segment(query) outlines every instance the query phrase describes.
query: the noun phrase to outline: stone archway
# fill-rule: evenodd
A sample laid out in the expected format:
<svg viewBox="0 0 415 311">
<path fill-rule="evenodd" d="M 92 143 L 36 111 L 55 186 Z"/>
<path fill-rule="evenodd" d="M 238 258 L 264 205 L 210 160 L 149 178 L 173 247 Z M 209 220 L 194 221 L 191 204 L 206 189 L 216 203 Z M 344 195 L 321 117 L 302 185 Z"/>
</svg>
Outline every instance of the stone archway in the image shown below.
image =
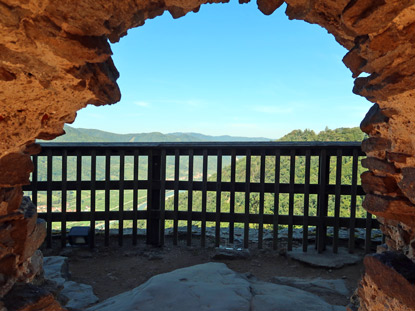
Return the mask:
<svg viewBox="0 0 415 311">
<path fill-rule="evenodd" d="M 30 259 L 44 237 L 44 231 L 29 207 L 21 204 L 22 196 L 21 185 L 28 183 L 32 166 L 29 155 L 39 151 L 34 142 L 36 138 L 51 139 L 63 133 L 63 125 L 75 119 L 76 111 L 89 104 L 97 105 L 112 104 L 119 100 L 120 94 L 116 81 L 118 73 L 111 59 L 111 50 L 107 41 L 116 42 L 131 28 L 143 25 L 146 20 L 160 15 L 167 9 L 175 19 L 191 11 L 197 12 L 201 4 L 227 1 L 185 0 L 64 1 L 40 0 L 15 1 L 11 0 L 0 0 L 0 255 L 0 297 L 4 295 L 16 281 L 30 279 Z M 392 310 L 415 309 L 414 289 L 405 271 L 413 272 L 415 241 L 415 130 L 412 123 L 415 118 L 415 0 L 285 0 L 257 0 L 258 8 L 265 14 L 271 14 L 286 1 L 288 17 L 318 24 L 332 33 L 338 42 L 349 50 L 343 60 L 356 78 L 354 92 L 375 103 L 362 123 L 362 128 L 371 137 L 362 144 L 369 158 L 362 163 L 370 170 L 361 177 L 367 195 L 364 204 L 365 208 L 378 216 L 388 237 L 388 248 L 395 252 L 366 258 L 367 271 L 360 290 L 361 310 L 384 310 L 385 303 Z M 370 73 L 368 77 L 358 78 L 362 72 Z M 386 276 L 380 278 L 379 271 Z M 398 269 L 398 264 L 406 269 Z"/>
</svg>

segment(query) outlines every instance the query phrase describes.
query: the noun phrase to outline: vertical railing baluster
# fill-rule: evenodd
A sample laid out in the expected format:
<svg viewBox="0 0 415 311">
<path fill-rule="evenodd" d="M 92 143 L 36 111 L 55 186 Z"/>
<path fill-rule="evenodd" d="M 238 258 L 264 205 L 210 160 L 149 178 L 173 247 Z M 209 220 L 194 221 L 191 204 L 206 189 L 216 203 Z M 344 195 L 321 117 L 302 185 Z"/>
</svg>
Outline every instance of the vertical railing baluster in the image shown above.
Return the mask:
<svg viewBox="0 0 415 311">
<path fill-rule="evenodd" d="M 62 214 L 61 225 L 61 246 L 62 248 L 66 247 L 66 232 L 67 228 L 66 224 L 67 208 L 67 149 L 62 150 L 62 179 L 61 200 L 61 210 Z"/>
<path fill-rule="evenodd" d="M 81 188 L 82 182 L 82 154 L 80 150 L 76 150 L 77 167 L 77 171 L 76 176 L 77 174 L 76 181 L 77 181 L 76 188 L 76 212 L 78 217 L 80 218 L 80 216 L 82 209 L 82 192 Z"/>
<path fill-rule="evenodd" d="M 90 236 L 90 247 L 93 248 L 95 247 L 95 222 L 96 200 L 96 163 L 96 151 L 94 148 L 91 152 L 91 179 L 90 200 L 90 231 L 91 229 Z"/>
<path fill-rule="evenodd" d="M 31 199 L 34 205 L 37 206 L 38 196 L 38 189 L 37 191 L 38 185 L 38 155 L 34 155 L 32 158 L 33 163 L 34 167 L 32 174 L 32 183 L 31 181 L 32 187 L 32 197 Z"/>
<path fill-rule="evenodd" d="M 110 194 L 111 172 L 111 150 L 107 149 L 105 155 L 105 233 L 104 242 L 105 246 L 109 246 L 110 228 Z"/>
<path fill-rule="evenodd" d="M 201 223 L 201 247 L 205 247 L 206 245 L 206 220 L 207 198 L 207 191 L 208 159 L 208 153 L 206 149 L 203 150 L 203 155 L 202 182 L 202 202 Z"/>
<path fill-rule="evenodd" d="M 358 162 L 358 149 L 353 149 L 352 169 L 351 192 L 350 218 L 348 219 L 350 220 L 349 227 L 349 241 L 348 245 L 349 251 L 350 253 L 354 252 L 355 246 L 355 234 L 356 206 L 357 192 L 357 188 Z"/>
<path fill-rule="evenodd" d="M 262 250 L 263 244 L 263 224 L 264 212 L 265 190 L 265 167 L 266 161 L 265 150 L 261 150 L 260 163 L 260 185 L 259 206 L 259 210 L 258 239 L 258 248 Z"/>
<path fill-rule="evenodd" d="M 123 216 L 124 208 L 124 195 L 125 163 L 125 151 L 121 149 L 120 156 L 119 177 L 119 195 L 118 224 L 118 242 L 119 246 L 123 246 L 123 240 L 124 232 L 123 234 L 124 226 L 124 214 Z"/>
<path fill-rule="evenodd" d="M 230 185 L 230 214 L 231 218 L 229 224 L 229 243 L 233 244 L 234 242 L 234 233 L 235 201 L 235 190 L 236 168 L 236 151 L 234 148 L 231 152 L 231 164 Z"/>
<path fill-rule="evenodd" d="M 190 149 L 189 152 L 188 173 L 188 199 L 187 220 L 187 246 L 191 246 L 192 238 L 192 221 L 193 189 L 193 183 L 194 157 L 194 153 L 193 149 Z"/>
<path fill-rule="evenodd" d="M 175 149 L 175 162 L 174 183 L 174 201 L 173 232 L 173 244 L 176 245 L 178 244 L 178 220 L 179 198 L 179 182 L 180 174 L 179 176 L 180 164 L 180 156 L 179 149 Z"/>
<path fill-rule="evenodd" d="M 138 149 L 134 149 L 133 160 L 134 163 L 133 166 L 133 216 L 132 231 L 133 229 L 132 236 L 132 243 L 133 245 L 137 245 L 137 229 L 138 207 L 138 189 L 139 167 L 139 151 Z"/>
<path fill-rule="evenodd" d="M 216 205 L 215 226 L 215 243 L 216 247 L 219 247 L 220 243 L 221 236 L 220 232 L 221 226 L 221 193 L 222 171 L 222 151 L 220 148 L 217 153 L 217 171 L 216 192 Z"/>
<path fill-rule="evenodd" d="M 161 151 L 160 176 L 160 196 L 161 194 L 160 203 L 160 228 L 159 232 L 160 246 L 163 246 L 165 243 L 165 214 L 166 192 L 166 149 L 162 149 Z"/>
<path fill-rule="evenodd" d="M 326 247 L 325 243 L 326 243 L 327 230 L 326 226 L 327 206 L 328 208 L 327 186 L 329 182 L 329 176 L 330 156 L 327 155 L 327 149 L 322 149 L 320 153 L 319 162 L 319 189 L 318 198 L 317 215 L 319 218 L 319 224 L 317 229 L 316 238 L 316 243 L 317 251 L 320 253 L 324 251 Z"/>
<path fill-rule="evenodd" d="M 149 153 L 148 168 L 148 177 L 149 181 L 147 214 L 147 243 L 156 246 L 160 246 L 160 206 L 161 196 L 160 192 L 161 168 L 161 157 L 160 150 L 151 149 Z"/>
<path fill-rule="evenodd" d="M 341 189 L 342 178 L 342 151 L 341 149 L 337 149 L 336 166 L 336 173 L 335 196 L 335 206 L 333 234 L 333 253 L 338 253 L 339 228 L 340 214 Z"/>
<path fill-rule="evenodd" d="M 290 152 L 290 167 L 289 200 L 289 204 L 288 225 L 288 240 L 287 247 L 288 251 L 292 251 L 293 241 L 293 227 L 294 205 L 294 196 L 295 174 L 295 165 L 296 155 L 295 157 L 296 152 L 294 148 Z"/>
<path fill-rule="evenodd" d="M 273 249 L 276 250 L 278 249 L 278 242 L 279 220 L 279 206 L 280 184 L 280 149 L 276 149 L 278 150 L 275 150 L 275 159 L 274 192 L 274 201 L 273 222 Z"/>
<path fill-rule="evenodd" d="M 246 162 L 245 195 L 245 204 L 244 225 L 244 248 L 248 248 L 249 246 L 249 236 L 250 214 L 250 186 L 251 164 L 251 149 L 246 150 Z"/>
<path fill-rule="evenodd" d="M 47 155 L 47 203 L 46 201 L 47 209 L 47 247 L 50 248 L 52 247 L 52 185 L 53 167 L 53 163 L 52 150 L 48 148 Z"/>
<path fill-rule="evenodd" d="M 305 156 L 305 175 L 304 196 L 304 203 L 303 224 L 303 252 L 307 252 L 308 248 L 308 235 L 309 213 L 309 203 L 310 181 L 310 172 L 311 154 L 311 150 L 307 148 Z"/>
<path fill-rule="evenodd" d="M 151 211 L 153 208 L 153 201 L 154 197 L 152 196 L 153 186 L 154 185 L 153 178 L 154 169 L 153 168 L 154 162 L 153 164 L 154 158 L 154 149 L 150 149 L 148 154 L 148 158 L 147 165 L 148 163 L 147 172 L 148 183 L 147 194 L 147 206 L 146 227 L 146 244 L 151 244 L 152 239 L 152 235 L 153 233 L 151 227 Z"/>
</svg>

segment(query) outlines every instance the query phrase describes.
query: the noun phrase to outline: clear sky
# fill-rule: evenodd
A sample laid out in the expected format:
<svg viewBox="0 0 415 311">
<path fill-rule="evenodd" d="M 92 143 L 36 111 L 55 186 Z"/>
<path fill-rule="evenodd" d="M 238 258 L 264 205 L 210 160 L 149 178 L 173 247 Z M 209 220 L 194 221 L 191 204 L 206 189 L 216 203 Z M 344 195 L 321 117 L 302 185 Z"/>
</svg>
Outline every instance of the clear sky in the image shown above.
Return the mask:
<svg viewBox="0 0 415 311">
<path fill-rule="evenodd" d="M 294 129 L 304 129 L 323 130 L 326 126 L 330 128 L 358 126 L 371 105 L 367 100 L 352 93 L 353 83 L 350 72 L 341 61 L 347 51 L 323 28 L 300 21 L 289 21 L 285 14 L 285 5 L 269 16 L 265 16 L 257 9 L 255 1 L 241 5 L 233 0 L 227 4 L 204 4 L 198 13 L 190 13 L 183 17 L 175 20 L 168 13 L 147 22 L 144 26 L 129 31 L 128 35 L 112 46 L 114 62 L 120 73 L 118 81 L 122 95 L 121 102 L 111 106 L 89 107 L 80 111 L 73 127 L 94 128 L 119 133 L 162 132 L 197 132 L 210 135 L 258 136 L 272 138 L 278 138 Z"/>
</svg>

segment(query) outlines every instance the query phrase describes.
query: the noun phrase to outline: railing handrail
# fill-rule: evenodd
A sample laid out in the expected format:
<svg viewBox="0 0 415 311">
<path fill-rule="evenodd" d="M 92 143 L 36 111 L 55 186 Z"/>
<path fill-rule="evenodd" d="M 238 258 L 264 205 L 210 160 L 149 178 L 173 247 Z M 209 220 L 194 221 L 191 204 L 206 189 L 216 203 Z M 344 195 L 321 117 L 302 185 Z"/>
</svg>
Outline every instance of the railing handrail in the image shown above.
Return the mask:
<svg viewBox="0 0 415 311">
<path fill-rule="evenodd" d="M 274 141 L 231 141 L 227 142 L 221 141 L 202 141 L 200 142 L 42 142 L 38 143 L 43 147 L 62 148 L 85 148 L 92 147 L 96 148 L 119 147 L 137 147 L 144 148 L 148 147 L 167 148 L 173 148 L 177 147 L 184 148 L 252 148 L 258 147 L 263 148 L 273 148 L 277 147 L 282 148 L 291 148 L 294 146 L 300 148 L 318 147 L 333 148 L 345 147 L 352 148 L 360 147 L 362 142 L 346 141 Z"/>
<path fill-rule="evenodd" d="M 295 149 L 296 155 L 305 155 L 305 150 L 311 150 L 311 156 L 319 156 L 321 150 L 326 150 L 328 156 L 335 156 L 338 149 L 342 149 L 343 156 L 352 156 L 354 151 L 358 149 L 358 156 L 362 156 L 366 155 L 361 151 L 361 143 L 357 142 L 316 142 L 311 142 L 153 142 L 144 143 L 140 142 L 121 142 L 67 143 L 40 143 L 41 147 L 45 150 L 49 150 L 53 156 L 59 156 L 62 150 L 66 150 L 68 156 L 75 155 L 77 151 L 84 155 L 89 155 L 92 149 L 96 151 L 98 156 L 103 156 L 108 149 L 114 150 L 115 155 L 117 151 L 125 151 L 127 155 L 133 155 L 134 149 L 140 149 L 142 155 L 148 154 L 150 150 L 166 150 L 168 156 L 174 155 L 177 149 L 180 155 L 188 155 L 190 150 L 194 150 L 194 155 L 198 156 L 203 155 L 203 151 L 207 150 L 209 155 L 216 155 L 217 150 L 222 150 L 222 155 L 229 156 L 232 154 L 232 150 L 235 150 L 237 156 L 245 156 L 247 150 L 251 150 L 251 156 L 257 156 L 261 155 L 261 150 L 265 150 L 265 155 L 273 155 L 273 151 L 277 149 L 281 151 L 281 156 L 289 156 L 291 151 Z"/>
</svg>

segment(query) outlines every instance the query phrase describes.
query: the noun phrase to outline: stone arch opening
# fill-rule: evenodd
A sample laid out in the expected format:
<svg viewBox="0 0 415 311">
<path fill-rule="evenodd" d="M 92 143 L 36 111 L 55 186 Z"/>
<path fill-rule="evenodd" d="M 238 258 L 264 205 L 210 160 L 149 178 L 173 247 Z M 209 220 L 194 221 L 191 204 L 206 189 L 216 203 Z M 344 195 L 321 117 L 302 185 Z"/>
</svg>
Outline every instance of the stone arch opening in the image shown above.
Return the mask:
<svg viewBox="0 0 415 311">
<path fill-rule="evenodd" d="M 0 107 L 0 223 L 13 227 L 9 233 L 1 227 L 2 244 L 14 246 L 0 248 L 0 272 L 2 276 L 0 296 L 5 295 L 17 280 L 28 280 L 28 263 L 42 235 L 42 230 L 37 231 L 33 218 L 29 221 L 19 209 L 22 199 L 21 185 L 28 183 L 32 166 L 29 155 L 39 151 L 34 142 L 35 138 L 52 139 L 62 133 L 63 124 L 73 122 L 77 110 L 88 104 L 99 105 L 116 103 L 120 96 L 116 81 L 118 73 L 110 57 L 111 53 L 107 39 L 115 43 L 130 28 L 143 25 L 146 19 L 153 18 L 168 10 L 176 19 L 191 11 L 198 11 L 204 0 L 115 1 L 75 2 L 31 1 L 20 3 L 4 0 L 0 4 Z M 368 157 L 364 165 L 370 170 L 362 179 L 367 195 L 364 203 L 367 210 L 379 216 L 386 234 L 389 251 L 365 258 L 366 272 L 359 293 L 361 300 L 360 310 L 375 310 L 387 306 L 391 310 L 410 310 L 415 308 L 413 281 L 410 275 L 414 272 L 415 226 L 415 151 L 414 130 L 412 124 L 414 118 L 415 78 L 415 5 L 413 1 L 325 0 L 287 0 L 287 15 L 291 18 L 319 24 L 333 34 L 338 42 L 349 50 L 343 60 L 355 78 L 354 92 L 365 97 L 375 104 L 362 122 L 362 128 L 371 137 L 361 145 Z M 258 0 L 258 7 L 264 14 L 270 14 L 283 4 L 283 0 Z M 363 72 L 370 73 L 368 77 L 358 77 Z M 37 240 L 32 240 L 34 232 L 38 232 Z"/>
<path fill-rule="evenodd" d="M 295 129 L 312 129 L 318 132 L 327 126 L 331 128 L 358 126 L 371 103 L 351 92 L 353 81 L 349 69 L 340 61 L 347 50 L 340 46 L 323 28 L 300 21 L 290 21 L 285 14 L 285 4 L 270 16 L 266 17 L 251 3 L 241 5 L 235 2 L 216 6 L 212 5 L 203 7 L 197 14 L 192 12 L 175 21 L 168 12 L 148 22 L 144 26 L 129 30 L 127 35 L 111 46 L 115 65 L 121 74 L 117 81 L 122 93 L 121 101 L 117 105 L 100 107 L 90 106 L 79 111 L 73 127 L 96 128 L 107 131 L 127 133 L 136 132 L 199 132 L 212 135 L 252 136 L 254 131 L 263 133 L 254 135 L 276 139 Z M 94 126 L 92 116 L 96 114 L 103 119 Z M 362 116 L 352 118 L 348 112 L 352 111 Z M 335 114 L 343 116 L 341 122 L 336 122 Z M 294 53 L 295 62 L 286 58 Z M 187 125 L 184 129 L 172 124 Z M 247 117 L 241 111 L 251 111 Z M 231 13 L 233 22 L 227 22 Z M 354 107 L 348 111 L 346 104 Z M 215 134 L 208 132 L 217 129 Z M 155 34 L 154 40 L 149 33 Z M 363 109 L 354 110 L 358 106 Z M 155 115 L 157 108 L 160 113 Z"/>
</svg>

